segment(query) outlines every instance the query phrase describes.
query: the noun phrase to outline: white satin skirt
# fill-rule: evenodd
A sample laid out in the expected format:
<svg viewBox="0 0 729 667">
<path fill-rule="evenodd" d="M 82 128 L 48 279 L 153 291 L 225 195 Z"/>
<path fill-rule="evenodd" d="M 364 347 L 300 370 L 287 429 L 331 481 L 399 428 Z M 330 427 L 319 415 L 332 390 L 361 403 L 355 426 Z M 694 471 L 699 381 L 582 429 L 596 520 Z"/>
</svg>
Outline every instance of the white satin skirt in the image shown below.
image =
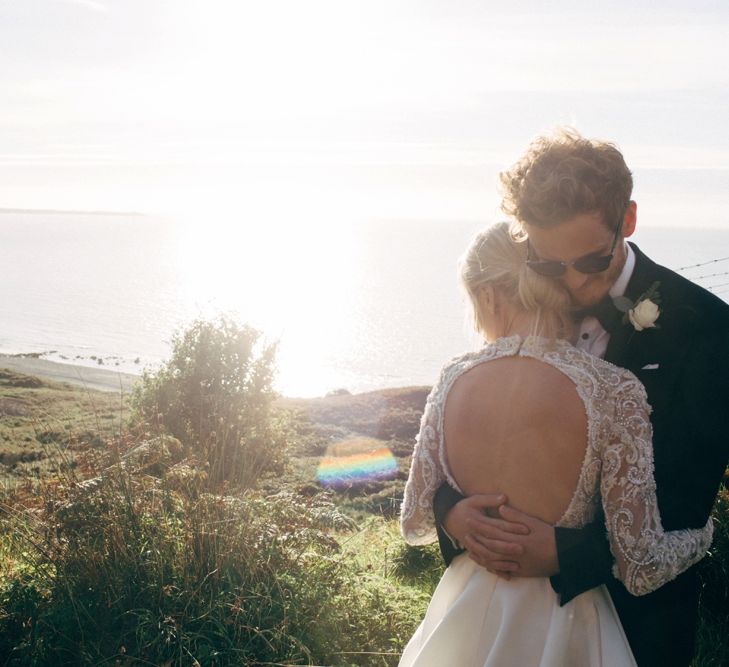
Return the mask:
<svg viewBox="0 0 729 667">
<path fill-rule="evenodd" d="M 407 667 L 637 667 L 609 594 L 604 586 L 585 592 L 562 607 L 547 578 L 517 578 L 507 581 L 487 571 L 463 554 L 453 560 L 438 585 L 422 622 L 405 648 L 399 666 Z"/>
</svg>

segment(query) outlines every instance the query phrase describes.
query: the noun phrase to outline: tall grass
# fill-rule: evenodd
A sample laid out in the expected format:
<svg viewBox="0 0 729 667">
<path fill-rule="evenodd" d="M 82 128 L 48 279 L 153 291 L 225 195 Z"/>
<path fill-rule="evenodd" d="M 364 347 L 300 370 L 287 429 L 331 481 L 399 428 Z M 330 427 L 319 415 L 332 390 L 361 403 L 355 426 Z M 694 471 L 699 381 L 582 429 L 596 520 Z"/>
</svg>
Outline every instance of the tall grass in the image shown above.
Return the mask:
<svg viewBox="0 0 729 667">
<path fill-rule="evenodd" d="M 223 316 L 214 322 L 197 321 L 175 337 L 171 359 L 156 373 L 145 373 L 133 396 L 133 418 L 128 431 L 116 434 L 98 454 L 51 466 L 54 474 L 7 489 L 0 501 L 0 665 L 277 665 L 281 664 L 396 665 L 404 638 L 411 636 L 426 598 L 415 586 L 402 586 L 387 563 L 388 546 L 379 552 L 366 541 L 358 552 L 350 548 L 361 531 L 323 494 L 300 496 L 270 482 L 285 466 L 289 431 L 272 409 L 273 346 L 262 344 L 259 332 Z M 259 482 L 265 475 L 276 492 L 265 495 Z"/>
<path fill-rule="evenodd" d="M 6 665 L 164 664 L 169 665 L 261 665 L 272 664 L 395 665 L 402 642 L 414 629 L 423 600 L 417 590 L 403 593 L 387 577 L 359 561 L 357 555 L 340 549 L 340 540 L 352 533 L 352 525 L 326 497 L 304 499 L 287 493 L 265 498 L 256 494 L 216 495 L 203 492 L 197 478 L 203 473 L 177 465 L 161 478 L 137 474 L 118 466 L 90 484 L 47 490 L 43 504 L 16 496 L 12 505 L 5 501 L 4 537 L 12 547 L 5 546 L 0 602 L 0 656 Z"/>
<path fill-rule="evenodd" d="M 715 528 L 713 543 L 709 554 L 698 566 L 702 585 L 697 643 L 697 653 L 692 667 L 723 667 L 729 664 L 729 484 L 729 468 L 724 483 L 720 490 L 713 513 Z"/>
</svg>

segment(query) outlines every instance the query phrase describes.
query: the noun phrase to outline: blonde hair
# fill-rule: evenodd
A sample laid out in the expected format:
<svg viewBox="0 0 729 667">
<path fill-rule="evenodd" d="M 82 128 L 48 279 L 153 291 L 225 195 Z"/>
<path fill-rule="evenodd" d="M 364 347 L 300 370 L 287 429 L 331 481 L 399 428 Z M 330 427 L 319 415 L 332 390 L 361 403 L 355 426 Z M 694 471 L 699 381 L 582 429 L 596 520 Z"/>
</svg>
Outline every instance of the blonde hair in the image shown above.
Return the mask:
<svg viewBox="0 0 729 667">
<path fill-rule="evenodd" d="M 527 251 L 526 241 L 518 238 L 508 223 L 500 222 L 479 233 L 471 243 L 459 261 L 459 273 L 461 282 L 471 302 L 475 330 L 485 336 L 485 329 L 479 299 L 480 288 L 487 284 L 497 287 L 509 302 L 537 316 L 533 334 L 553 338 L 570 337 L 573 322 L 569 314 L 570 300 L 566 290 L 550 279 L 537 274 L 526 266 Z"/>
<path fill-rule="evenodd" d="M 532 142 L 523 156 L 508 170 L 499 174 L 503 193 L 502 210 L 522 227 L 526 224 L 544 228 L 552 227 L 583 213 L 599 212 L 606 227 L 613 229 L 625 213 L 631 198 L 633 183 L 632 176 L 620 151 L 612 143 L 584 138 L 573 128 L 560 128 L 551 134 L 539 137 Z"/>
</svg>

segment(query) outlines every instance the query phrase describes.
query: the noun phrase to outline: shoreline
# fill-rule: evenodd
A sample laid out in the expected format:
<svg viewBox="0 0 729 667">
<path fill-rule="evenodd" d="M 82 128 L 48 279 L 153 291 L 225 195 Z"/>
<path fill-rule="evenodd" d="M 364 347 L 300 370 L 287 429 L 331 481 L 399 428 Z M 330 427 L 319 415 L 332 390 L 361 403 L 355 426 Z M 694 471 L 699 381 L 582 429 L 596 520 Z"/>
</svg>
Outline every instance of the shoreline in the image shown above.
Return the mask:
<svg viewBox="0 0 729 667">
<path fill-rule="evenodd" d="M 141 378 L 141 374 L 130 373 L 76 364 L 60 362 L 39 358 L 34 353 L 20 354 L 0 353 L 0 369 L 7 369 L 24 375 L 35 376 L 40 379 L 69 384 L 73 386 L 101 391 L 129 393 L 137 381 Z M 297 406 L 321 403 L 325 404 L 341 402 L 346 403 L 351 400 L 371 395 L 395 395 L 415 391 L 425 391 L 424 397 L 430 390 L 430 386 L 409 385 L 398 387 L 385 387 L 354 393 L 346 391 L 317 396 L 288 396 L 280 395 L 277 400 L 284 403 Z"/>
<path fill-rule="evenodd" d="M 6 368 L 16 372 L 58 382 L 64 382 L 72 385 L 101 391 L 126 393 L 130 391 L 134 384 L 140 377 L 139 375 L 106 369 L 59 362 L 37 358 L 31 355 L 12 355 L 0 353 L 0 368 Z"/>
</svg>

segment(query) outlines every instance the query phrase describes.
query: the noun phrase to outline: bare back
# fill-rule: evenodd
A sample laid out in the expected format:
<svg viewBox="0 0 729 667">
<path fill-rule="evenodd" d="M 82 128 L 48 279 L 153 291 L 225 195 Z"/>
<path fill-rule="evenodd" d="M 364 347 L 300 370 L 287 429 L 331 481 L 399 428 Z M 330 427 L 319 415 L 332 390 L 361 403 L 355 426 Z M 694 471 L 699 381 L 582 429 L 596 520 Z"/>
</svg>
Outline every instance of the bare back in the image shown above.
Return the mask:
<svg viewBox="0 0 729 667">
<path fill-rule="evenodd" d="M 556 523 L 568 507 L 577 485 L 587 444 L 587 419 L 584 405 L 572 381 L 553 366 L 531 357 L 509 356 L 478 365 L 459 376 L 448 393 L 444 415 L 444 437 L 448 466 L 455 480 L 466 495 L 489 492 L 504 492 L 512 505 L 547 522 Z"/>
</svg>

